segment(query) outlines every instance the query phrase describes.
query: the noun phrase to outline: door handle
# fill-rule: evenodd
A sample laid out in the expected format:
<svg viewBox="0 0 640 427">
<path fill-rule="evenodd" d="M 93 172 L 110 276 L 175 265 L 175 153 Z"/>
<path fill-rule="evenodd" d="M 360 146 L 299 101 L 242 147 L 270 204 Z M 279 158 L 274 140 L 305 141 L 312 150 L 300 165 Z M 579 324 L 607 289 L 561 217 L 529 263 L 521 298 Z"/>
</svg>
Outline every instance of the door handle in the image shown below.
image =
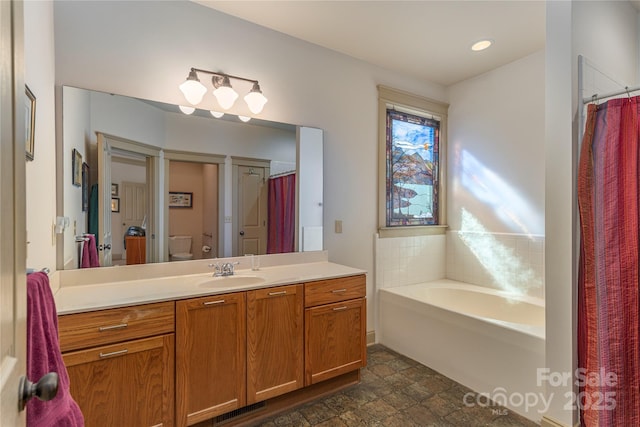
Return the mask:
<svg viewBox="0 0 640 427">
<path fill-rule="evenodd" d="M 239 234 L 242 236 L 244 236 L 245 232 L 244 234 L 244 231 L 240 231 Z"/>
<path fill-rule="evenodd" d="M 98 250 L 100 251 L 107 250 L 111 250 L 111 244 L 107 244 L 103 245 L 102 244 L 98 246 Z"/>
<path fill-rule="evenodd" d="M 35 384 L 30 381 L 24 376 L 20 377 L 19 392 L 19 410 L 22 411 L 25 407 L 26 403 L 32 398 L 35 397 L 42 401 L 48 401 L 53 399 L 57 395 L 59 381 L 58 374 L 54 372 L 47 373 Z"/>
</svg>

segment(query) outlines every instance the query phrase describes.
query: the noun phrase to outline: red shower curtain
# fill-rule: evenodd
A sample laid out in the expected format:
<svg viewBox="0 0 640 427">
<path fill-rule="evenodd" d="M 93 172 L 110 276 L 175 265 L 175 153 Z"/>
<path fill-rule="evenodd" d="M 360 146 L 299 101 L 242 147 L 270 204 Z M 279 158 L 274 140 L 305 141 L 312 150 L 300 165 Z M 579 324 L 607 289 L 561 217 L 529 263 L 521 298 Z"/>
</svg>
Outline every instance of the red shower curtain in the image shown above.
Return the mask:
<svg viewBox="0 0 640 427">
<path fill-rule="evenodd" d="M 295 197 L 296 177 L 295 172 L 291 174 L 269 179 L 268 194 L 268 229 L 267 254 L 294 252 L 295 220 Z"/>
<path fill-rule="evenodd" d="M 580 371 L 576 377 L 580 387 L 579 404 L 581 425 L 602 427 L 613 426 L 640 426 L 640 372 L 638 288 L 639 283 L 638 252 L 638 210 L 639 200 L 638 169 L 639 151 L 638 106 L 640 97 L 611 100 L 599 106 L 589 105 L 585 134 L 582 143 L 578 174 L 578 198 L 581 226 L 581 239 L 578 290 L 578 363 Z"/>
</svg>

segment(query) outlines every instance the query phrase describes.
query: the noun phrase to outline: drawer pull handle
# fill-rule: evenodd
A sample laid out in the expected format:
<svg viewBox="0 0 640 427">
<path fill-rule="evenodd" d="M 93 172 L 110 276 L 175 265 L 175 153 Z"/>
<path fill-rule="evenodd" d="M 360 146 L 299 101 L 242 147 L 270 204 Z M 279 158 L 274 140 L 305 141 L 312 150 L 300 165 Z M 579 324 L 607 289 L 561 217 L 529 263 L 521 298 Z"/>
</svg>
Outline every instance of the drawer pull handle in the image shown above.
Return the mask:
<svg viewBox="0 0 640 427">
<path fill-rule="evenodd" d="M 119 355 L 126 354 L 128 351 L 128 349 L 123 349 L 125 350 L 116 351 L 108 353 L 104 353 L 100 352 L 99 355 L 100 358 L 105 358 Z"/>
<path fill-rule="evenodd" d="M 268 295 L 271 296 L 286 295 L 287 293 L 287 291 L 278 291 L 276 292 L 269 292 Z"/>
<path fill-rule="evenodd" d="M 207 306 L 211 305 L 222 304 L 226 301 L 224 299 L 222 300 L 212 301 L 204 302 L 203 305 Z"/>
<path fill-rule="evenodd" d="M 343 307 L 339 307 L 333 308 L 333 311 L 342 311 L 347 309 L 347 307 L 345 306 L 341 306 Z"/>
<path fill-rule="evenodd" d="M 121 324 L 109 326 L 99 327 L 99 331 L 101 332 L 106 331 L 118 329 L 122 329 L 127 327 L 128 325 L 127 323 L 123 323 Z"/>
<path fill-rule="evenodd" d="M 347 289 L 345 288 L 340 289 L 332 290 L 332 293 L 342 293 L 347 291 Z"/>
</svg>

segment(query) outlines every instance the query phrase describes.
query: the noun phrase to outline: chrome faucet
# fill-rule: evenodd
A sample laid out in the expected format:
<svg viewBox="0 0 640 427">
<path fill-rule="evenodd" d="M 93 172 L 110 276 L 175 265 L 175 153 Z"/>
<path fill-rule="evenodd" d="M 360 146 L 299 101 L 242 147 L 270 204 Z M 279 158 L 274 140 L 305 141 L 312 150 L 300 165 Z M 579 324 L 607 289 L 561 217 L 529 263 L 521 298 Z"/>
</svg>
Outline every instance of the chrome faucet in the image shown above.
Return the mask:
<svg viewBox="0 0 640 427">
<path fill-rule="evenodd" d="M 221 277 L 230 276 L 234 275 L 234 266 L 239 264 L 239 262 L 228 262 L 220 264 L 222 263 L 209 264 L 209 267 L 215 268 L 214 269 L 213 277 Z"/>
</svg>

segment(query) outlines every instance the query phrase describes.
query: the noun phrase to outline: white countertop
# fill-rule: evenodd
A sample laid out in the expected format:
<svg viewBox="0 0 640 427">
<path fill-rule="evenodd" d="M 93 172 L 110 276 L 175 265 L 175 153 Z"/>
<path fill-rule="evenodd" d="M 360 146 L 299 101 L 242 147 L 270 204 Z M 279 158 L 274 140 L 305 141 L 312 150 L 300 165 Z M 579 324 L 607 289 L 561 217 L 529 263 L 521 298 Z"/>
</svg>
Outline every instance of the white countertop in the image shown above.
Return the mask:
<svg viewBox="0 0 640 427">
<path fill-rule="evenodd" d="M 178 275 L 145 279 L 117 281 L 85 285 L 61 286 L 54 295 L 58 315 L 98 310 L 133 305 L 211 295 L 326 279 L 343 277 L 367 273 L 362 270 L 325 261 L 295 264 L 264 267 L 256 271 L 248 269 L 237 269 L 232 279 L 212 277 L 212 272 L 186 275 Z"/>
</svg>

